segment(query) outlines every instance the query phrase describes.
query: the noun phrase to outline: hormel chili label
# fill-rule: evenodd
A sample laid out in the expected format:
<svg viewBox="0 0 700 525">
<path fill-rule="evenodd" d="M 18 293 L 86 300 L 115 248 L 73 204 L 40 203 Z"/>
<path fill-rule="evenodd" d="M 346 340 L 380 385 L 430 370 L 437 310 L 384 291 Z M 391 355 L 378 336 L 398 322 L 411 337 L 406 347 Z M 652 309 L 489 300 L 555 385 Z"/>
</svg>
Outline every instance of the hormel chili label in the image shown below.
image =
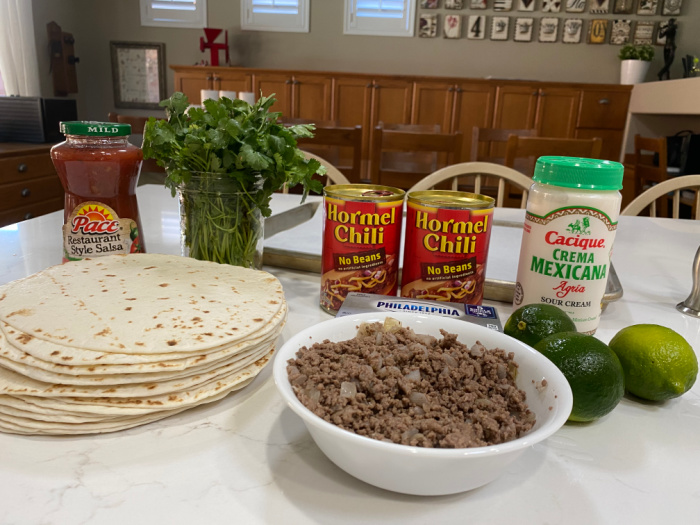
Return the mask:
<svg viewBox="0 0 700 525">
<path fill-rule="evenodd" d="M 112 208 L 102 203 L 94 201 L 80 203 L 72 212 L 63 228 L 64 260 L 78 260 L 106 255 L 119 254 L 128 254 L 142 251 L 136 222 L 130 218 L 120 218 Z"/>
<path fill-rule="evenodd" d="M 398 189 L 371 185 L 354 184 L 329 186 L 324 190 L 324 225 L 320 306 L 330 312 L 337 312 L 348 293 L 353 292 L 387 295 L 396 295 L 398 284 L 398 268 L 404 192 Z"/>
<path fill-rule="evenodd" d="M 407 205 L 406 225 L 401 292 L 401 297 L 406 297 L 480 305 L 482 301 L 487 257 L 490 238 L 493 210 L 493 198 L 459 192 L 439 191 L 411 192 Z"/>
</svg>

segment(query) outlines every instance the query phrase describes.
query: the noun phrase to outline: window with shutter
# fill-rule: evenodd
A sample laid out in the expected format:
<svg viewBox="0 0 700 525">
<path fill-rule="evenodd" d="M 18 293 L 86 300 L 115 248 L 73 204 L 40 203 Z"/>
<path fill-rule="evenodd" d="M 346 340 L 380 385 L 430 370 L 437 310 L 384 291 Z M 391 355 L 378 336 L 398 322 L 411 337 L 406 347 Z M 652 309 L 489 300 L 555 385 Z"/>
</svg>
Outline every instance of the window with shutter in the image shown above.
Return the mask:
<svg viewBox="0 0 700 525">
<path fill-rule="evenodd" d="M 202 28 L 207 26 L 206 0 L 140 0 L 141 22 L 142 27 L 143 26 L 179 27 L 184 28 Z"/>
<path fill-rule="evenodd" d="M 245 30 L 295 32 L 309 32 L 309 0 L 241 0 L 241 28 Z"/>
<path fill-rule="evenodd" d="M 414 35 L 415 4 L 417 0 L 345 0 L 345 10 L 344 33 L 353 35 L 400 36 L 410 37 Z"/>
</svg>

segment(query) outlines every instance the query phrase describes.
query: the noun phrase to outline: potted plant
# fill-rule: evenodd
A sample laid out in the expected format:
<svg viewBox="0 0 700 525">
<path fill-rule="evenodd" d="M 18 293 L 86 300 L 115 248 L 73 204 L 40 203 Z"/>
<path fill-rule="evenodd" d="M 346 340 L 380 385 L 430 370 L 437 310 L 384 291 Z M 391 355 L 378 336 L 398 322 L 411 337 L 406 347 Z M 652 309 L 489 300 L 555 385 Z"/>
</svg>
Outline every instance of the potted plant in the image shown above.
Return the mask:
<svg viewBox="0 0 700 525">
<path fill-rule="evenodd" d="M 324 174 L 325 170 L 316 159 L 307 160 L 297 145 L 296 138 L 313 136 L 313 125 L 305 124 L 286 127 L 276 122 L 281 114 L 268 111 L 276 99 L 262 96 L 253 106 L 242 100 L 205 100 L 202 107 L 190 107 L 187 97 L 181 93 L 176 93 L 160 103 L 166 110 L 167 119 L 150 118 L 145 127 L 143 143 L 144 158 L 153 158 L 167 173 L 165 184 L 179 199 L 181 222 L 181 242 L 183 254 L 197 259 L 257 268 L 262 266 L 263 220 L 271 215 L 270 202 L 272 194 L 286 186 L 303 185 L 302 202 L 310 191 L 321 192 L 322 184 L 312 178 L 315 173 Z"/>
<path fill-rule="evenodd" d="M 651 61 L 654 56 L 654 50 L 652 46 L 648 45 L 641 45 L 627 44 L 622 47 L 618 56 L 622 60 L 621 65 L 621 84 L 633 84 L 642 83 L 648 71 Z"/>
</svg>

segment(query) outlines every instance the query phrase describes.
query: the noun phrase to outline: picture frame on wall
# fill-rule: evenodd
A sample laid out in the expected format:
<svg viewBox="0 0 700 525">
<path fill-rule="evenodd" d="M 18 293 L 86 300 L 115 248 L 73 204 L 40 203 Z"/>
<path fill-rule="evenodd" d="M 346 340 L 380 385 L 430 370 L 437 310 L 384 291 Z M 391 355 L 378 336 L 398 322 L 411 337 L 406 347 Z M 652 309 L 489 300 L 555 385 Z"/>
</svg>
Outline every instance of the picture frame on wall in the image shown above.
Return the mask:
<svg viewBox="0 0 700 525">
<path fill-rule="evenodd" d="M 632 14 L 634 9 L 635 0 L 614 0 L 613 14 Z"/>
<path fill-rule="evenodd" d="M 515 24 L 514 41 L 521 42 L 530 42 L 532 39 L 534 22 L 534 18 L 515 18 Z"/>
<path fill-rule="evenodd" d="M 510 17 L 504 16 L 493 16 L 492 19 L 491 30 L 491 34 L 490 39 L 496 41 L 503 41 L 508 40 L 509 35 L 510 21 Z"/>
<path fill-rule="evenodd" d="M 486 34 L 486 17 L 483 15 L 471 15 L 468 17 L 467 38 L 470 39 L 484 39 Z"/>
<path fill-rule="evenodd" d="M 583 20 L 576 18 L 573 18 L 564 20 L 564 25 L 562 35 L 562 42 L 572 44 L 576 44 L 580 43 L 582 38 Z"/>
<path fill-rule="evenodd" d="M 633 42 L 636 45 L 652 45 L 654 36 L 655 22 L 638 21 L 636 24 L 634 33 Z"/>
<path fill-rule="evenodd" d="M 662 14 L 668 16 L 677 16 L 681 14 L 682 0 L 664 0 L 662 11 Z"/>
<path fill-rule="evenodd" d="M 540 19 L 540 24 L 538 40 L 543 43 L 555 43 L 558 39 L 558 34 L 559 18 L 549 17 L 544 17 Z"/>
<path fill-rule="evenodd" d="M 658 0 L 638 0 L 638 4 L 637 13 L 639 15 L 651 16 L 656 15 L 658 7 Z"/>
<path fill-rule="evenodd" d="M 511 11 L 513 7 L 514 0 L 494 0 L 494 4 L 493 7 L 494 11 L 501 12 Z"/>
<path fill-rule="evenodd" d="M 438 14 L 431 14 L 421 13 L 419 19 L 419 38 L 435 38 L 437 35 Z"/>
<path fill-rule="evenodd" d="M 445 0 L 445 8 L 448 9 L 459 10 L 463 9 L 464 5 L 464 1 L 462 0 Z"/>
<path fill-rule="evenodd" d="M 439 0 L 420 0 L 420 7 L 423 9 L 437 9 L 439 6 Z"/>
<path fill-rule="evenodd" d="M 523 11 L 528 12 L 534 11 L 535 5 L 535 0 L 517 0 L 518 4 L 518 11 Z"/>
<path fill-rule="evenodd" d="M 623 45 L 630 42 L 631 34 L 632 20 L 627 20 L 619 19 L 617 20 L 612 20 L 612 24 L 610 32 L 610 44 L 617 45 Z"/>
<path fill-rule="evenodd" d="M 561 8 L 562 0 L 542 0 L 542 4 L 541 11 L 547 13 L 556 13 L 560 12 Z"/>
<path fill-rule="evenodd" d="M 461 36 L 462 16 L 458 15 L 450 14 L 446 14 L 444 17 L 443 30 L 444 37 L 448 39 L 459 39 Z"/>
<path fill-rule="evenodd" d="M 595 44 L 597 45 L 606 43 L 608 30 L 608 20 L 604 19 L 590 19 L 588 42 L 590 44 Z"/>
<path fill-rule="evenodd" d="M 587 0 L 566 0 L 566 12 L 573 13 L 581 13 L 585 11 L 586 5 Z"/>
<path fill-rule="evenodd" d="M 116 108 L 159 109 L 159 102 L 166 98 L 165 68 L 165 43 L 110 41 L 110 47 L 114 100 L 114 104 Z"/>
<path fill-rule="evenodd" d="M 610 0 L 590 0 L 589 11 L 592 14 L 608 14 L 610 11 Z"/>
<path fill-rule="evenodd" d="M 470 0 L 470 5 L 471 9 L 486 9 L 487 5 L 487 1 L 485 0 Z"/>
</svg>

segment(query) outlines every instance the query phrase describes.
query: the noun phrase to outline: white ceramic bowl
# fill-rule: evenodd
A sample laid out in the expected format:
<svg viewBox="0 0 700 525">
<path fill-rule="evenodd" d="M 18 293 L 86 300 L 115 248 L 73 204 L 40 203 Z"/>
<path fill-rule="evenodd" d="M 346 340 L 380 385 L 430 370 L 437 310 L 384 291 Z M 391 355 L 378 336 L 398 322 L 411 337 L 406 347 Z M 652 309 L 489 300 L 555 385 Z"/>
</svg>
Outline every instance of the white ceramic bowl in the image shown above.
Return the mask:
<svg viewBox="0 0 700 525">
<path fill-rule="evenodd" d="M 290 408 L 301 417 L 316 443 L 331 461 L 350 474 L 372 485 L 396 492 L 417 495 L 443 495 L 467 491 L 486 484 L 495 479 L 526 450 L 554 433 L 566 422 L 572 407 L 572 392 L 566 379 L 553 363 L 530 347 L 504 334 L 460 320 L 406 313 L 369 313 L 336 318 L 303 330 L 286 342 L 278 352 L 273 365 L 273 376 L 278 389 Z M 526 393 L 528 406 L 536 415 L 536 424 L 527 434 L 516 440 L 492 446 L 460 449 L 435 449 L 415 447 L 384 442 L 354 434 L 325 421 L 308 410 L 297 398 L 290 385 L 286 369 L 287 363 L 301 347 L 328 339 L 332 341 L 346 340 L 354 337 L 361 322 L 383 321 L 386 316 L 394 317 L 416 332 L 440 337 L 441 328 L 458 335 L 459 341 L 470 347 L 477 339 L 487 348 L 499 348 L 514 353 L 518 365 L 517 386 Z M 546 378 L 546 388 L 537 390 L 536 383 Z"/>
</svg>

